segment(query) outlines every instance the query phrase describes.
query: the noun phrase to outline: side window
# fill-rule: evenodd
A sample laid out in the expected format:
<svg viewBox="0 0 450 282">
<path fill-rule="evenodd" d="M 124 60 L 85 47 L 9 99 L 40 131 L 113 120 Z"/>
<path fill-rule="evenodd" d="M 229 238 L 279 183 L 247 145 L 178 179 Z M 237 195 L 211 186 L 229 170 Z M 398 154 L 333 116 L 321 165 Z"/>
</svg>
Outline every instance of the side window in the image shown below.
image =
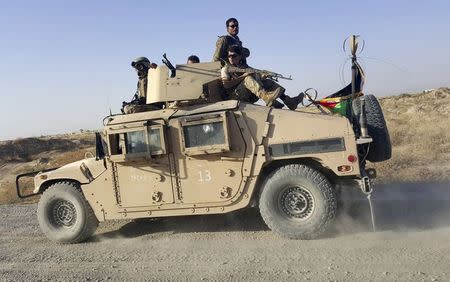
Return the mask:
<svg viewBox="0 0 450 282">
<path fill-rule="evenodd" d="M 161 140 L 162 132 L 162 128 L 149 128 L 148 131 L 148 141 L 150 152 L 158 152 L 163 151 L 163 145 Z"/>
<path fill-rule="evenodd" d="M 147 158 L 153 155 L 159 155 L 166 154 L 163 126 L 162 124 L 151 125 L 141 124 L 137 125 L 133 124 L 116 128 L 113 127 L 109 128 L 108 136 L 110 156 L 116 161 L 124 161 L 125 159 L 136 158 Z"/>
<path fill-rule="evenodd" d="M 126 150 L 127 154 L 142 153 L 148 152 L 147 151 L 147 144 L 145 136 L 145 131 L 143 130 L 141 131 L 135 131 L 124 133 L 125 138 Z"/>
<path fill-rule="evenodd" d="M 183 128 L 183 132 L 185 140 L 185 144 L 186 148 L 190 148 L 195 147 L 212 145 L 221 144 L 225 144 L 225 132 L 223 122 L 213 122 L 209 123 L 200 124 L 192 125 L 188 125 Z"/>
<path fill-rule="evenodd" d="M 211 114 L 200 116 L 187 117 L 180 120 L 182 129 L 181 131 L 184 153 L 188 155 L 194 155 L 218 153 L 230 150 L 228 138 L 228 133 L 227 122 L 225 113 L 221 113 L 217 114 Z"/>
<path fill-rule="evenodd" d="M 122 153 L 122 149 L 120 143 L 120 134 L 109 134 L 109 138 L 110 150 L 109 148 L 110 155 L 121 155 Z"/>
</svg>

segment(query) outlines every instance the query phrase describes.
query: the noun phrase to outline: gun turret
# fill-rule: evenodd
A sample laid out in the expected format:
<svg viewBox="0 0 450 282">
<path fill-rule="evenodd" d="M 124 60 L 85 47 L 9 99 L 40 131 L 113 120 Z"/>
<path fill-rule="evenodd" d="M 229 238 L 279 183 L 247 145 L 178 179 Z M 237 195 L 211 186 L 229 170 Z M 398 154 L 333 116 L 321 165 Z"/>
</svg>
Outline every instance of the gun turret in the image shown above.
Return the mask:
<svg viewBox="0 0 450 282">
<path fill-rule="evenodd" d="M 167 58 L 166 53 L 163 54 L 163 58 L 162 62 L 170 69 L 171 73 L 170 77 L 172 78 L 175 77 L 176 73 L 176 69 Z"/>
</svg>

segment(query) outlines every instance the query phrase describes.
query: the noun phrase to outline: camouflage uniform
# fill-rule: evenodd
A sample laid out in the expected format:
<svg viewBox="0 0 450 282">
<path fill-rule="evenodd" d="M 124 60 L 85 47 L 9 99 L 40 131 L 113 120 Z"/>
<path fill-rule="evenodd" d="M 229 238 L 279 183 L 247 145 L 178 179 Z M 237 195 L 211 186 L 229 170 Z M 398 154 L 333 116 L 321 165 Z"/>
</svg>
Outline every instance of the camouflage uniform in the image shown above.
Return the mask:
<svg viewBox="0 0 450 282">
<path fill-rule="evenodd" d="M 237 45 L 241 47 L 242 47 L 242 43 L 239 38 L 238 36 L 224 35 L 226 36 L 220 36 L 217 41 L 216 44 L 216 48 L 215 52 L 213 56 L 213 61 L 221 61 L 222 63 L 227 61 L 228 47 L 232 45 Z"/>
<path fill-rule="evenodd" d="M 137 104 L 129 103 L 125 105 L 124 105 L 122 109 L 122 112 L 126 114 L 130 114 L 135 113 L 148 111 L 159 110 L 163 108 L 159 105 L 155 105 L 158 103 L 148 104 Z"/>
<path fill-rule="evenodd" d="M 147 79 L 148 71 L 149 66 L 153 68 L 157 66 L 153 65 L 148 59 L 144 57 L 140 57 L 133 61 L 132 65 L 134 67 L 133 63 L 142 63 L 146 65 L 144 69 L 137 70 L 139 79 L 137 85 L 137 90 L 134 98 L 131 102 L 127 103 L 128 102 L 123 102 L 122 107 L 122 113 L 129 114 L 141 112 L 157 110 L 162 109 L 165 103 L 159 103 L 147 104 L 147 91 L 148 77 Z"/>
<path fill-rule="evenodd" d="M 137 86 L 137 91 L 138 99 L 144 103 L 146 103 L 147 91 L 147 89 L 148 79 L 146 75 L 145 77 L 139 78 Z"/>
<path fill-rule="evenodd" d="M 137 86 L 137 93 L 136 91 L 135 99 L 128 103 L 124 102 L 122 108 L 122 112 L 126 114 L 128 114 L 149 111 L 162 109 L 164 103 L 158 103 L 146 104 L 146 97 L 147 81 L 147 77 L 143 78 L 139 78 L 139 80 Z"/>
<path fill-rule="evenodd" d="M 268 79 L 262 79 L 260 74 L 253 74 L 244 78 L 244 80 L 236 86 L 230 89 L 225 90 L 229 99 L 234 99 L 251 103 L 255 103 L 260 99 L 264 100 L 267 105 L 268 92 L 273 92 L 279 89 L 279 94 L 284 93 L 285 89 L 278 84 L 272 80 Z M 242 73 L 229 73 L 227 69 L 228 69 L 229 63 L 221 69 L 221 79 L 228 79 L 235 78 L 239 77 Z M 243 65 L 239 65 L 236 67 L 244 68 L 249 66 Z"/>
</svg>

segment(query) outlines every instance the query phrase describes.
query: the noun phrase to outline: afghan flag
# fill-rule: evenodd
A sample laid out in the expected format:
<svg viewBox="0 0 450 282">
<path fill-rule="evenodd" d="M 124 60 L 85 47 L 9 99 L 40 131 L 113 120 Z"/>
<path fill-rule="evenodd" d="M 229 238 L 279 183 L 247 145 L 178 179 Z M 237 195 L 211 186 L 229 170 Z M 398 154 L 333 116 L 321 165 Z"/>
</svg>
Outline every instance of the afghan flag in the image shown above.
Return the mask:
<svg viewBox="0 0 450 282">
<path fill-rule="evenodd" d="M 335 98 L 325 98 L 319 101 L 319 104 L 324 107 L 328 109 L 333 113 L 335 113 L 339 114 L 345 117 L 351 104 L 351 99 L 341 97 L 337 97 Z"/>
</svg>

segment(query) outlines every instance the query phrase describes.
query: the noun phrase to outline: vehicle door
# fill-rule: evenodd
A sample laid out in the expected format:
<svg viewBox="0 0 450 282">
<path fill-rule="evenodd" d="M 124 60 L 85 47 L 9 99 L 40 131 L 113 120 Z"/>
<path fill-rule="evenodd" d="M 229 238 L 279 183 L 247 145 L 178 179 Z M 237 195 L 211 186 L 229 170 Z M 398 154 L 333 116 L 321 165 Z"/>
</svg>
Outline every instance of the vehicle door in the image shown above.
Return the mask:
<svg viewBox="0 0 450 282">
<path fill-rule="evenodd" d="M 119 125 L 110 126 L 107 130 L 110 154 L 109 159 L 111 161 L 113 177 L 113 186 L 116 197 L 117 204 L 121 207 L 126 208 L 134 207 L 140 209 L 144 209 L 149 206 L 174 203 L 174 194 L 172 188 L 172 183 L 170 166 L 166 144 L 166 127 L 163 120 L 150 120 L 148 121 L 136 122 Z"/>
<path fill-rule="evenodd" d="M 184 203 L 206 204 L 210 206 L 220 206 L 238 196 L 241 188 L 243 160 L 246 146 L 235 116 L 232 111 L 223 111 L 219 112 L 206 113 L 189 116 L 182 116 L 170 120 L 171 134 L 171 140 L 174 140 L 173 145 L 174 162 L 176 166 L 176 184 L 179 194 L 177 199 Z"/>
</svg>

